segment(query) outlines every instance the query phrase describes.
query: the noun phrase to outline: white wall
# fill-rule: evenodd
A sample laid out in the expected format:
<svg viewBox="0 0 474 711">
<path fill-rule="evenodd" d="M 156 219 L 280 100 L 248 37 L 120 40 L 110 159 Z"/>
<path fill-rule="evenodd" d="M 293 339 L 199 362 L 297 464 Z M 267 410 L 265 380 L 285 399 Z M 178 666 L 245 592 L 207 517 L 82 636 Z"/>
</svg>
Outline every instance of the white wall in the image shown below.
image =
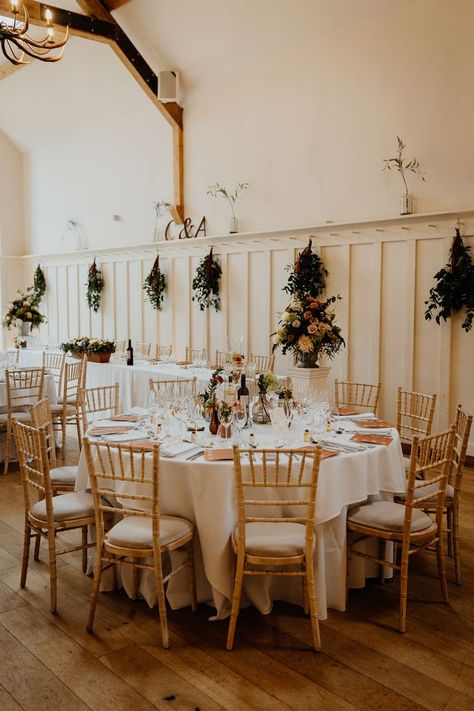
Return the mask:
<svg viewBox="0 0 474 711">
<path fill-rule="evenodd" d="M 23 229 L 23 196 L 22 173 L 22 154 L 9 138 L 0 129 L 0 164 L 2 168 L 0 172 L 0 254 L 24 254 Z"/>
</svg>

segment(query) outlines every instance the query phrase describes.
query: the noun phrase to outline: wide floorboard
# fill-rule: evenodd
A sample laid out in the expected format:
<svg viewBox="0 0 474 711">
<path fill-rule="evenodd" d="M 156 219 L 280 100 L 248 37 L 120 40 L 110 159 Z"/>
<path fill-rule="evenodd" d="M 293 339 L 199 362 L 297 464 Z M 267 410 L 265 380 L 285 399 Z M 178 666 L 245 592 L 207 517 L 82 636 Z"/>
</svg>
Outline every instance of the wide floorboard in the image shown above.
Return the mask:
<svg viewBox="0 0 474 711">
<path fill-rule="evenodd" d="M 452 563 L 448 561 L 450 605 L 441 604 L 433 557 L 428 552 L 415 560 L 410 577 L 407 635 L 398 634 L 398 585 L 396 581 L 351 592 L 347 613 L 331 612 L 321 627 L 323 651 L 318 654 L 311 650 L 310 624 L 299 608 L 277 603 L 271 615 L 263 616 L 251 608 L 241 612 L 234 651 L 225 651 L 227 622 L 208 622 L 212 609 L 202 604 L 195 615 L 188 610 L 169 611 L 171 649 L 161 648 L 158 615 L 142 601 L 131 602 L 122 592 L 101 594 L 94 636 L 85 631 L 91 580 L 80 571 L 80 553 L 64 557 L 59 560 L 59 614 L 50 615 L 47 552 L 43 547 L 40 562 L 31 562 L 26 589 L 19 587 L 23 532 L 23 501 L 18 469 L 13 464 L 7 477 L 0 477 L 0 709 L 38 711 L 96 709 L 100 711 L 163 709 L 258 711 L 286 709 L 346 711 L 356 709 L 379 711 L 419 709 L 465 711 L 474 709 L 474 470 L 466 471 L 462 515 L 463 586 L 454 585 Z M 77 462 L 77 450 L 72 439 L 67 463 Z"/>
</svg>

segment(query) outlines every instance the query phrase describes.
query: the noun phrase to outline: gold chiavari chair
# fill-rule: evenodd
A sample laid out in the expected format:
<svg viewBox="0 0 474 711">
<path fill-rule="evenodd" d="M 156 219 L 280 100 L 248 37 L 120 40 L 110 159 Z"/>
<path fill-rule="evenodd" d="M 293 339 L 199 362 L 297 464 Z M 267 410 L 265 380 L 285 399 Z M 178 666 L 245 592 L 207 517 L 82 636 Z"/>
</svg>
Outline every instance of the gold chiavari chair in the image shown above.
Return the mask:
<svg viewBox="0 0 474 711">
<path fill-rule="evenodd" d="M 159 502 L 160 471 L 159 466 L 159 445 L 155 444 L 151 447 L 152 461 L 146 450 L 131 446 L 93 442 L 85 436 L 84 445 L 95 508 L 97 551 L 87 631 L 92 631 L 102 572 L 110 566 L 128 565 L 132 567 L 134 578 L 134 597 L 138 595 L 138 570 L 151 570 L 154 574 L 157 593 L 163 647 L 168 647 L 169 643 L 164 585 L 176 574 L 184 568 L 188 569 L 191 590 L 192 610 L 196 610 L 196 594 L 193 553 L 194 524 L 181 517 L 160 514 Z M 162 555 L 180 549 L 186 550 L 186 558 L 183 563 L 164 576 L 162 565 Z M 106 532 L 104 518 L 108 514 L 120 514 L 124 517 Z M 114 497 L 119 488 L 122 508 L 109 504 L 110 497 Z M 146 558 L 153 558 L 152 564 L 146 562 Z M 148 510 L 137 510 L 136 505 Z"/>
<path fill-rule="evenodd" d="M 147 357 L 151 356 L 150 355 L 151 347 L 151 343 L 141 342 L 137 342 L 134 347 L 134 350 L 135 354 L 141 355 Z"/>
<path fill-rule="evenodd" d="M 214 365 L 214 369 L 221 368 L 223 368 L 226 361 L 227 352 L 216 350 L 215 357 Z"/>
<path fill-rule="evenodd" d="M 96 545 L 88 542 L 87 535 L 88 526 L 95 522 L 92 494 L 84 492 L 69 493 L 53 496 L 49 470 L 47 446 L 45 429 L 32 427 L 14 420 L 13 429 L 20 466 L 23 488 L 25 508 L 25 527 L 23 557 L 20 586 L 24 589 L 26 582 L 31 538 L 46 538 L 48 545 L 51 594 L 51 612 L 57 612 L 57 556 L 71 552 L 81 550 L 83 570 L 85 573 L 87 564 L 87 549 Z M 57 534 L 65 530 L 81 529 L 82 541 L 80 545 L 57 550 Z M 35 560 L 39 559 L 39 545 L 35 544 Z M 34 501 L 33 492 L 37 494 L 39 500 Z"/>
<path fill-rule="evenodd" d="M 248 362 L 256 364 L 256 372 L 261 373 L 267 371 L 273 371 L 275 358 L 274 354 L 268 356 L 258 355 L 252 353 L 249 355 Z"/>
<path fill-rule="evenodd" d="M 53 423 L 49 397 L 44 397 L 36 403 L 30 406 L 31 421 L 34 428 L 41 429 L 45 432 L 49 471 L 53 496 L 59 492 L 74 491 L 77 474 L 77 466 L 57 466 L 55 441 Z"/>
<path fill-rule="evenodd" d="M 345 381 L 335 379 L 334 383 L 335 391 L 335 407 L 337 412 L 340 407 L 347 408 L 356 408 L 360 411 L 367 411 L 377 414 L 380 392 L 380 383 L 376 384 L 368 384 Z"/>
<path fill-rule="evenodd" d="M 350 509 L 347 518 L 348 535 L 347 548 L 347 573 L 349 577 L 351 557 L 354 555 L 377 562 L 381 566 L 387 566 L 400 571 L 400 617 L 399 626 L 401 633 L 406 631 L 407 598 L 409 563 L 413 555 L 425 549 L 435 547 L 443 601 L 448 603 L 448 595 L 442 534 L 443 513 L 447 483 L 452 464 L 455 429 L 453 425 L 449 430 L 423 438 L 414 437 L 408 475 L 406 496 L 404 504 L 386 501 L 377 501 L 364 504 Z M 354 548 L 354 544 L 366 538 L 380 538 L 385 552 L 385 542 L 390 541 L 401 549 L 400 563 L 397 563 L 396 549 L 393 561 L 387 560 L 385 555 L 379 558 Z M 420 510 L 428 501 L 433 507 L 434 520 L 424 511 Z"/>
<path fill-rule="evenodd" d="M 86 357 L 76 361 L 77 362 L 65 363 L 64 368 L 62 382 L 62 393 L 58 399 L 58 403 L 51 405 L 51 412 L 53 420 L 53 427 L 61 431 L 62 441 L 62 456 L 64 460 L 66 454 L 67 434 L 67 425 L 75 425 L 78 439 L 79 449 L 81 445 L 80 408 L 79 393 L 84 381 L 87 364 Z"/>
<path fill-rule="evenodd" d="M 454 424 L 455 432 L 453 451 L 453 465 L 448 479 L 444 507 L 444 514 L 446 518 L 446 526 L 448 549 L 448 555 L 454 559 L 455 577 L 457 585 L 462 584 L 459 530 L 459 517 L 460 501 L 464 466 L 473 417 L 462 409 L 462 405 L 458 405 Z M 436 510 L 436 502 L 425 501 L 422 505 L 423 510 L 430 512 Z M 416 506 L 419 492 L 415 489 L 414 499 Z M 401 501 L 405 501 L 406 495 L 395 497 Z"/>
<path fill-rule="evenodd" d="M 42 352 L 42 365 L 49 374 L 53 377 L 58 393 L 62 394 L 62 380 L 66 354 L 55 351 L 45 351 Z"/>
<path fill-rule="evenodd" d="M 92 420 L 97 419 L 97 415 L 101 415 L 105 418 L 109 416 L 117 416 L 119 413 L 120 398 L 119 383 L 108 386 L 103 386 L 91 388 L 82 388 L 80 392 L 80 404 L 82 419 L 82 425 L 83 433 L 85 434 Z"/>
<path fill-rule="evenodd" d="M 196 393 L 197 385 L 197 377 L 192 378 L 170 379 L 163 380 L 150 378 L 149 382 L 150 392 L 154 394 L 158 398 L 166 392 L 170 392 L 171 388 L 176 395 L 177 393 L 180 397 L 191 396 Z"/>
<path fill-rule="evenodd" d="M 306 612 L 308 603 L 310 616 L 314 648 L 318 651 L 321 646 L 319 628 L 313 558 L 315 546 L 314 519 L 321 451 L 319 448 L 294 450 L 240 449 L 235 445 L 233 449 L 238 521 L 238 525 L 232 536 L 232 545 L 237 557 L 236 571 L 231 613 L 227 641 L 227 649 L 232 650 L 239 611 L 244 575 L 274 575 L 297 576 L 302 577 Z M 284 513 L 277 515 L 274 510 L 277 505 Z M 265 507 L 271 507 L 267 515 L 262 514 Z M 243 456 L 245 465 L 241 466 Z"/>
<path fill-rule="evenodd" d="M 437 397 L 436 394 L 428 395 L 410 391 L 405 391 L 399 386 L 397 393 L 397 421 L 396 426 L 402 442 L 410 443 L 414 436 L 421 437 L 430 435 L 431 433 Z"/>
<path fill-rule="evenodd" d="M 127 341 L 125 340 L 119 340 L 117 341 L 116 342 L 116 352 L 120 354 L 124 354 L 126 350 L 127 346 Z"/>
<path fill-rule="evenodd" d="M 195 360 L 199 359 L 201 357 L 202 353 L 202 349 L 194 349 L 190 347 L 186 347 L 185 356 L 185 362 L 186 364 L 190 364 Z"/>
<path fill-rule="evenodd" d="M 172 345 L 165 345 L 155 344 L 154 353 L 154 357 L 158 360 L 164 357 L 170 357 L 172 354 Z"/>
<path fill-rule="evenodd" d="M 31 422 L 31 416 L 28 408 L 32 404 L 42 398 L 44 383 L 44 368 L 28 368 L 20 370 L 5 370 L 7 402 L 7 413 L 0 413 L 0 426 L 6 430 L 4 469 L 4 476 L 8 471 L 11 450 L 12 428 L 12 418 L 14 417 L 18 420 L 26 423 Z"/>
</svg>

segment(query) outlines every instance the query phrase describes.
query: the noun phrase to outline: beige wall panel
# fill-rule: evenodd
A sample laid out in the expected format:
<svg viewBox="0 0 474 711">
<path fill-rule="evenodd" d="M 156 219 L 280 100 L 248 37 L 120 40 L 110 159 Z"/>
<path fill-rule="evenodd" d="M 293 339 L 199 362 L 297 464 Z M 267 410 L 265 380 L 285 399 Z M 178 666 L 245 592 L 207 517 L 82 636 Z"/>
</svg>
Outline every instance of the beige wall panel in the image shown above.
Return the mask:
<svg viewBox="0 0 474 711">
<path fill-rule="evenodd" d="M 189 257 L 176 257 L 173 262 L 173 287 L 172 296 L 173 302 L 172 307 L 174 322 L 174 332 L 175 352 L 178 358 L 183 358 L 185 354 L 185 349 L 190 343 L 190 305 L 191 293 L 190 272 Z"/>
<path fill-rule="evenodd" d="M 249 316 L 248 335 L 248 351 L 257 354 L 266 355 L 270 353 L 271 347 L 270 334 L 271 322 L 270 313 L 271 303 L 270 272 L 271 252 L 251 252 L 249 256 L 249 307 L 248 312 Z"/>
<path fill-rule="evenodd" d="M 330 381 L 338 378 L 343 380 L 347 379 L 350 309 L 350 245 L 332 246 L 321 248 L 320 256 L 329 272 L 326 282 L 326 297 L 340 295 L 341 299 L 334 303 L 336 314 L 336 321 L 342 331 L 343 336 L 346 342 L 346 347 L 335 356 L 328 364 L 332 369 L 330 375 Z"/>
<path fill-rule="evenodd" d="M 218 312 L 211 310 L 206 313 L 206 321 L 208 325 L 208 346 L 210 359 L 214 361 L 215 351 L 225 349 L 226 343 L 227 319 L 227 300 L 228 296 L 227 285 L 228 280 L 227 263 L 228 255 L 218 255 L 218 259 L 222 272 L 220 287 L 220 294 L 221 306 Z"/>
<path fill-rule="evenodd" d="M 246 351 L 247 347 L 248 301 L 249 294 L 248 289 L 248 258 L 246 253 L 241 254 L 229 254 L 227 258 L 227 282 L 226 286 L 227 292 L 227 335 L 233 339 L 238 339 L 243 338 L 243 350 Z"/>
<path fill-rule="evenodd" d="M 283 249 L 281 250 L 273 250 L 271 253 L 271 271 L 270 296 L 271 300 L 270 309 L 270 332 L 274 332 L 278 326 L 279 316 L 289 303 L 290 297 L 283 289 L 287 282 L 288 274 L 285 267 L 293 262 L 293 250 Z M 288 366 L 292 364 L 292 359 L 290 355 L 283 355 L 279 347 L 275 352 L 275 371 L 280 374 L 285 374 Z"/>
<path fill-rule="evenodd" d="M 140 260 L 136 260 L 121 264 L 117 262 L 115 265 L 116 287 L 118 291 L 127 292 L 128 296 L 128 306 L 122 309 L 117 315 L 116 331 L 117 339 L 121 340 L 130 338 L 134 341 L 142 341 L 143 311 L 143 302 L 145 298 L 145 293 L 142 288 L 141 270 L 142 264 Z M 116 304 L 118 299 L 118 294 L 116 290 Z"/>
<path fill-rule="evenodd" d="M 143 291 L 139 298 L 143 300 L 140 304 L 140 309 L 143 313 L 143 329 L 137 329 L 135 339 L 139 341 L 150 342 L 156 342 L 158 339 L 158 329 L 157 325 L 158 321 L 157 311 L 153 309 Z M 153 266 L 154 259 L 147 259 L 142 262 L 142 272 L 143 282 Z M 135 280 L 130 279 L 129 291 L 138 292 L 138 285 L 136 281 L 137 274 L 135 274 Z M 135 297 L 138 302 L 138 297 L 135 293 Z M 133 327 L 130 322 L 130 329 Z"/>
<path fill-rule="evenodd" d="M 77 265 L 73 264 L 67 267 L 68 296 L 69 314 L 69 338 L 73 338 L 79 335 L 80 331 L 79 324 L 79 301 L 78 297 L 79 289 L 79 278 Z"/>
<path fill-rule="evenodd" d="M 166 276 L 167 280 L 167 286 L 161 310 L 158 313 L 158 327 L 157 338 L 159 343 L 163 345 L 173 345 L 173 297 L 172 288 L 170 284 L 169 276 L 171 267 L 171 260 L 162 258 L 160 258 L 160 268 Z M 143 279 L 144 279 L 146 275 L 145 273 Z"/>
<path fill-rule="evenodd" d="M 51 342 L 59 342 L 58 323 L 58 307 L 57 284 L 57 268 L 53 266 L 46 269 L 45 274 L 48 285 L 47 298 L 48 337 Z"/>
<path fill-rule="evenodd" d="M 201 311 L 198 304 L 191 299 L 190 307 L 191 319 L 191 342 L 187 345 L 192 345 L 193 348 L 208 349 L 207 338 L 207 333 L 208 329 L 207 322 L 207 316 L 206 312 Z M 195 276 L 201 257 L 195 256 L 190 259 L 190 267 L 191 271 L 190 278 L 191 283 Z M 213 354 L 207 354 L 212 361 L 213 359 Z M 192 286 L 191 289 L 191 298 L 192 296 Z"/>
<path fill-rule="evenodd" d="M 91 320 L 90 315 L 90 311 L 88 307 L 86 296 L 87 287 L 86 286 L 87 282 L 88 264 L 78 264 L 79 277 L 78 290 L 79 302 L 79 331 L 75 336 L 89 336 L 91 332 L 91 328 L 90 324 Z"/>
<path fill-rule="evenodd" d="M 113 262 L 104 262 L 101 266 L 104 282 L 104 289 L 102 293 L 99 314 L 102 320 L 102 338 L 115 339 L 115 318 L 119 310 L 126 310 L 127 292 L 122 289 L 122 284 L 119 278 L 116 286 L 114 268 L 115 266 Z"/>
<path fill-rule="evenodd" d="M 350 304 L 350 318 L 349 335 L 347 340 L 349 363 L 349 379 L 358 382 L 377 382 L 378 374 L 375 370 L 372 355 L 377 344 L 379 329 L 379 318 L 377 306 L 380 294 L 373 288 L 378 282 L 377 268 L 378 270 L 377 253 L 372 244 L 351 246 Z"/>
<path fill-rule="evenodd" d="M 403 370 L 404 366 L 403 351 L 405 340 L 405 326 L 407 306 L 407 242 L 402 242 L 384 243 L 383 250 L 381 316 L 380 373 L 380 381 L 382 385 L 380 404 L 380 413 L 394 424 L 396 420 L 396 394 L 398 386 L 403 386 Z"/>
</svg>

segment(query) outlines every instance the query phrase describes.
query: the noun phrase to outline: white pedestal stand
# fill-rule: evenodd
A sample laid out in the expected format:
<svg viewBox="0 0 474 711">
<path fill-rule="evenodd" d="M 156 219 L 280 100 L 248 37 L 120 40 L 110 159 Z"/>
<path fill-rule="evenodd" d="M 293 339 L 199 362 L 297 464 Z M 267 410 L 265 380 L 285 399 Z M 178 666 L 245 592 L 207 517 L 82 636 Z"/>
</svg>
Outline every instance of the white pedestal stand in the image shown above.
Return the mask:
<svg viewBox="0 0 474 711">
<path fill-rule="evenodd" d="M 315 395 L 320 392 L 327 393 L 327 380 L 331 367 L 306 368 L 294 367 L 288 367 L 288 375 L 291 379 L 292 383 L 292 387 L 300 391 L 306 392 Z"/>
</svg>

